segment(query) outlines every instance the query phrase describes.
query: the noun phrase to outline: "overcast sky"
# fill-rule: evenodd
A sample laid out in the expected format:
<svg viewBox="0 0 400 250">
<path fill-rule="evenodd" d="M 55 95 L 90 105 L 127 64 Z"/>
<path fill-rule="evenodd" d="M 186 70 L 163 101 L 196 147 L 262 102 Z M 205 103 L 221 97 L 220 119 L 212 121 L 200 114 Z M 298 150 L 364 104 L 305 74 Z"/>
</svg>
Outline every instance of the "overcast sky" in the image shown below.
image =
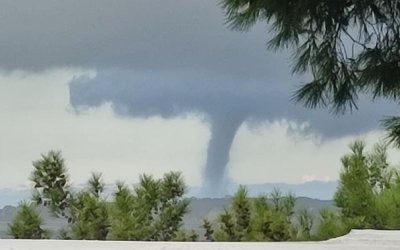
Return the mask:
<svg viewBox="0 0 400 250">
<path fill-rule="evenodd" d="M 396 114 L 397 105 L 380 101 L 361 100 L 359 111 L 343 116 L 334 116 L 327 110 L 308 110 L 289 100 L 294 88 L 307 80 L 307 76 L 294 76 L 290 74 L 290 52 L 268 52 L 266 46 L 268 26 L 261 23 L 249 32 L 242 33 L 226 29 L 222 10 L 215 1 L 175 0 L 121 0 L 115 1 L 101 0 L 39 1 L 1 0 L 0 17 L 0 116 L 0 188 L 13 188 L 29 184 L 27 178 L 32 169 L 31 162 L 39 158 L 40 154 L 52 149 L 63 150 L 74 183 L 83 183 L 93 171 L 103 172 L 107 183 L 123 180 L 132 183 L 136 181 L 139 173 L 149 173 L 158 176 L 170 170 L 182 171 L 188 184 L 192 186 L 201 186 L 205 166 L 222 164 L 227 160 L 226 178 L 238 183 L 251 184 L 270 182 L 299 183 L 312 180 L 337 180 L 340 167 L 339 159 L 347 151 L 347 145 L 357 137 L 372 144 L 383 137 L 377 122 L 384 116 Z M 208 146 L 220 127 L 232 131 L 232 137 L 222 141 L 216 155 L 226 154 L 227 159 L 211 159 L 212 151 Z M 394 153 L 391 158 L 396 162 Z"/>
</svg>

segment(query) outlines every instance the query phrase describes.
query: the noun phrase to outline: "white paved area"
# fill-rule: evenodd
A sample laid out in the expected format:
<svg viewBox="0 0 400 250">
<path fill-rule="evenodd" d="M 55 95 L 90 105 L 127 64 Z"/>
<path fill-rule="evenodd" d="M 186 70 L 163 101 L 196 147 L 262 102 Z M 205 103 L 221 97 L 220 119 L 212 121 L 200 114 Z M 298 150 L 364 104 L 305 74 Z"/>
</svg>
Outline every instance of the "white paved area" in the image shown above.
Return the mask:
<svg viewBox="0 0 400 250">
<path fill-rule="evenodd" d="M 188 243 L 184 242 L 180 243 L 170 242 L 139 242 L 89 241 L 72 241 L 50 240 L 0 240 L 0 250 L 64 250 L 68 249 L 77 250 L 104 250 L 108 249 L 125 250 L 269 250 L 315 250 L 330 249 L 334 250 L 361 249 L 372 249 L 376 250 L 381 249 L 400 249 L 400 231 L 386 231 L 364 230 L 353 230 L 349 235 L 323 242 L 296 242 L 274 243 L 200 243 L 202 242 Z"/>
</svg>

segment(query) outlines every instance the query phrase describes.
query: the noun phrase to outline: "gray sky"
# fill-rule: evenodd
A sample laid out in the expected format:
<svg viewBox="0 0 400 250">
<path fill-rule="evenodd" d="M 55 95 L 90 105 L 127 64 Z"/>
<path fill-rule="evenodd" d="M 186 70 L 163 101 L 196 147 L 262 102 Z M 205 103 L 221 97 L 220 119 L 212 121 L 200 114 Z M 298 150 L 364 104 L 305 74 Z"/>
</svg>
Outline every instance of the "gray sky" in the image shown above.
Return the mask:
<svg viewBox="0 0 400 250">
<path fill-rule="evenodd" d="M 373 143 L 383 135 L 378 129 L 378 121 L 384 115 L 396 114 L 396 105 L 378 101 L 372 104 L 369 99 L 360 101 L 360 110 L 351 115 L 335 116 L 324 110 L 308 110 L 289 101 L 294 88 L 308 77 L 290 75 L 290 57 L 288 52 L 274 53 L 266 50 L 267 28 L 263 23 L 246 33 L 231 31 L 224 26 L 223 12 L 215 1 L 167 0 L 109 1 L 105 0 L 65 1 L 40 0 L 36 1 L 2 0 L 0 11 L 0 66 L 2 70 L 0 81 L 0 107 L 2 116 L 0 150 L 0 186 L 9 187 L 25 184 L 31 168 L 30 162 L 38 157 L 40 153 L 52 149 L 63 150 L 76 183 L 84 182 L 92 170 L 104 172 L 107 181 L 112 182 L 120 178 L 134 183 L 138 173 L 152 173 L 158 175 L 171 169 L 183 171 L 189 185 L 200 185 L 205 165 L 227 163 L 226 177 L 243 184 L 269 182 L 298 182 L 316 179 L 325 180 L 338 178 L 339 160 L 350 141 L 359 136 Z M 211 150 L 207 146 L 213 135 L 213 123 L 225 128 L 232 127 L 233 137 L 225 143 L 227 159 L 214 160 L 207 158 Z"/>
</svg>

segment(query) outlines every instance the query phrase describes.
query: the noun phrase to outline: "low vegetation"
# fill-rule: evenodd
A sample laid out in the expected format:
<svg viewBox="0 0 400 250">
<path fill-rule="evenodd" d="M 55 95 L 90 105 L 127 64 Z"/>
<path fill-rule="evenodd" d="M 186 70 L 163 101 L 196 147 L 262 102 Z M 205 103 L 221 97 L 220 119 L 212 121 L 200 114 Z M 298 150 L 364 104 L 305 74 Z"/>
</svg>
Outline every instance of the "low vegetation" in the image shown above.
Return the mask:
<svg viewBox="0 0 400 250">
<path fill-rule="evenodd" d="M 19 206 L 14 219 L 12 223 L 9 227 L 9 233 L 16 239 L 45 239 L 49 237 L 49 232 L 43 229 L 43 221 L 41 217 L 34 204 L 27 202 L 22 202 Z"/>
<path fill-rule="evenodd" d="M 33 162 L 34 169 L 30 178 L 33 184 L 32 202 L 22 202 L 13 221 L 9 226 L 9 234 L 18 239 L 44 239 L 49 237 L 51 233 L 43 229 L 43 222 L 37 210 L 37 206 L 47 206 L 55 217 L 64 217 L 68 222 L 68 227 L 60 231 L 58 237 L 64 239 L 109 240 L 183 241 L 294 241 L 323 240 L 344 235 L 354 228 L 391 229 L 400 229 L 400 213 L 398 209 L 400 202 L 400 176 L 398 171 L 389 166 L 387 159 L 387 147 L 383 144 L 378 144 L 370 151 L 366 151 L 364 143 L 358 140 L 350 145 L 350 152 L 341 159 L 342 167 L 338 188 L 333 200 L 338 209 L 334 210 L 322 209 L 317 217 L 306 209 L 294 212 L 296 197 L 292 194 L 281 194 L 278 189 L 271 193 L 254 198 L 249 197 L 247 189 L 242 185 L 233 197 L 230 205 L 214 221 L 204 217 L 202 229 L 183 229 L 183 217 L 189 210 L 189 200 L 184 197 L 186 188 L 183 178 L 179 173 L 171 172 L 158 179 L 148 175 L 142 175 L 137 186 L 131 188 L 123 183 L 116 183 L 116 190 L 108 200 L 104 195 L 105 186 L 101 174 L 93 173 L 85 188 L 79 191 L 71 190 L 69 175 L 61 153 L 52 151 Z"/>
<path fill-rule="evenodd" d="M 59 233 L 59 238 L 66 239 L 107 240 L 162 240 L 166 241 L 174 239 L 182 229 L 182 220 L 184 215 L 188 210 L 189 201 L 183 197 L 186 188 L 183 179 L 179 173 L 171 172 L 166 174 L 160 179 L 156 179 L 151 176 L 145 175 L 140 176 L 140 182 L 136 187 L 131 189 L 123 183 L 117 183 L 117 189 L 113 194 L 111 200 L 106 200 L 103 194 L 105 186 L 101 174 L 93 173 L 86 186 L 82 191 L 74 192 L 69 186 L 70 181 L 65 164 L 60 152 L 50 151 L 47 155 L 43 155 L 40 160 L 33 162 L 34 169 L 31 176 L 34 188 L 32 197 L 33 203 L 22 203 L 14 220 L 10 226 L 10 234 L 15 238 L 35 239 L 44 237 L 42 221 L 36 211 L 36 206 L 47 206 L 55 217 L 64 217 L 70 225 Z"/>
</svg>

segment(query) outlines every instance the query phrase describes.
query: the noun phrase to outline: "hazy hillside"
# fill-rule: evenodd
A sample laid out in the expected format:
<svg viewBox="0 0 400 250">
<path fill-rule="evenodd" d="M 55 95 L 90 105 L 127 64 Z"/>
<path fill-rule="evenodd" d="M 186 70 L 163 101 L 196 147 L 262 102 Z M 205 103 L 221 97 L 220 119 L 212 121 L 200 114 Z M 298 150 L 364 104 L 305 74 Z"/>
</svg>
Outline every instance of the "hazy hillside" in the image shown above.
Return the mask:
<svg viewBox="0 0 400 250">
<path fill-rule="evenodd" d="M 186 228 L 191 229 L 200 230 L 203 218 L 215 219 L 218 214 L 223 211 L 224 207 L 228 207 L 230 203 L 230 198 L 200 198 L 202 199 L 192 198 L 190 205 L 190 212 L 184 218 L 184 223 Z M 308 208 L 315 214 L 322 208 L 333 208 L 333 202 L 331 201 L 320 200 L 302 197 L 298 197 L 296 204 L 295 209 Z M 17 207 L 11 206 L 6 206 L 2 209 L 0 209 L 0 238 L 7 238 L 7 230 L 8 224 L 11 222 Z M 46 223 L 46 228 L 53 230 L 53 236 L 56 237 L 58 230 L 66 225 L 65 221 L 62 219 L 58 219 L 51 216 L 46 208 L 41 208 L 41 213 Z"/>
<path fill-rule="evenodd" d="M 261 194 L 269 193 L 276 189 L 280 190 L 284 194 L 288 192 L 292 192 L 298 197 L 307 197 L 324 200 L 329 200 L 333 197 L 338 185 L 337 181 L 309 181 L 302 183 L 297 184 L 279 183 L 268 183 L 260 184 L 246 185 L 250 195 L 253 196 L 257 196 Z M 202 193 L 202 189 L 199 187 L 190 187 L 189 190 L 189 196 L 204 198 L 207 197 L 207 194 Z M 232 182 L 227 185 L 226 190 L 226 195 L 232 195 L 238 190 L 239 184 L 234 182 Z"/>
<path fill-rule="evenodd" d="M 337 189 L 337 185 L 338 185 L 337 181 L 327 181 L 329 182 L 321 181 L 310 181 L 299 184 L 275 183 L 268 183 L 256 185 L 249 185 L 248 187 L 250 194 L 254 196 L 258 195 L 262 193 L 269 193 L 276 189 L 280 190 L 283 193 L 292 192 L 298 197 L 308 197 L 316 199 L 328 200 L 332 199 Z M 235 192 L 237 189 L 235 187 Z"/>
</svg>

